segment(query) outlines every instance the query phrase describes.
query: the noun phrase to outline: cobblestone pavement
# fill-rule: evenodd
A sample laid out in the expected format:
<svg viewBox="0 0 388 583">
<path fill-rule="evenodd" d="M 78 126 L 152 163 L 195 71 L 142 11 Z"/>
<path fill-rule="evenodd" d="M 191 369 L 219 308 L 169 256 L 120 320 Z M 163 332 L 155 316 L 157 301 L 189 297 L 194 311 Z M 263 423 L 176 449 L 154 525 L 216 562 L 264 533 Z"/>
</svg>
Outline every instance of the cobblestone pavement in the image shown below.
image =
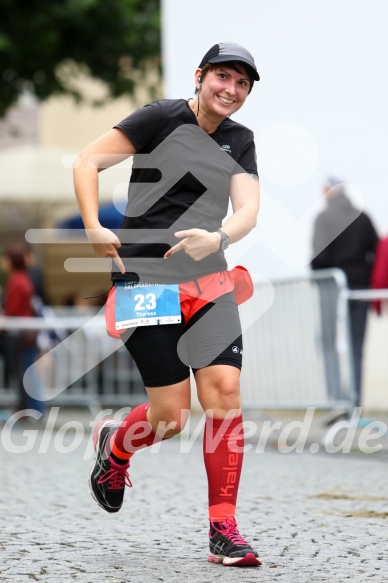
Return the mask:
<svg viewBox="0 0 388 583">
<path fill-rule="evenodd" d="M 48 582 L 126 583 L 239 582 L 379 582 L 388 581 L 387 547 L 388 497 L 386 454 L 281 453 L 271 446 L 259 454 L 253 448 L 246 453 L 237 516 L 241 532 L 259 551 L 264 565 L 260 568 L 228 568 L 207 562 L 206 480 L 200 439 L 192 443 L 177 438 L 161 443 L 159 451 L 145 450 L 134 455 L 131 476 L 134 486 L 127 490 L 123 509 L 116 515 L 109 515 L 98 507 L 89 494 L 88 476 L 92 461 L 90 434 L 85 435 L 77 441 L 72 433 L 44 436 L 42 431 L 24 434 L 16 427 L 12 432 L 13 452 L 1 447 L 0 578 L 1 583 Z M 16 448 L 24 445 L 25 453 L 17 452 Z"/>
</svg>

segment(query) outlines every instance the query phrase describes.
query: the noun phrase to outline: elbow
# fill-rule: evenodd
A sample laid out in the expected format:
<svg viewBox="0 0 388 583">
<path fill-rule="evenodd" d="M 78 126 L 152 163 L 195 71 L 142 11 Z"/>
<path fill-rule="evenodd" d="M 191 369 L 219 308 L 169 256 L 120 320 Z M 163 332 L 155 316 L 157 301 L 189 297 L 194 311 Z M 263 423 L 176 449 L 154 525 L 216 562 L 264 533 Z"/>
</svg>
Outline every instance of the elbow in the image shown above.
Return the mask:
<svg viewBox="0 0 388 583">
<path fill-rule="evenodd" d="M 99 168 L 95 163 L 94 165 L 93 160 L 88 152 L 85 151 L 78 154 L 72 163 L 73 178 L 76 179 L 77 177 L 88 176 L 97 175 L 104 168 Z"/>
<path fill-rule="evenodd" d="M 251 211 L 249 214 L 249 218 L 250 230 L 254 229 L 257 225 L 258 221 L 258 216 L 260 207 L 259 200 L 257 204 L 257 205 L 251 207 Z"/>
<path fill-rule="evenodd" d="M 81 162 L 81 158 L 79 155 L 73 160 L 72 165 L 73 172 L 80 166 Z"/>
<path fill-rule="evenodd" d="M 80 172 L 82 167 L 83 167 L 85 162 L 82 153 L 78 155 L 77 155 L 73 161 L 72 164 L 72 168 L 73 178 L 75 181 Z"/>
<path fill-rule="evenodd" d="M 252 230 L 257 226 L 257 217 L 256 215 L 252 215 L 249 220 L 248 225 L 247 223 L 248 231 L 247 231 L 248 233 Z"/>
<path fill-rule="evenodd" d="M 81 153 L 76 156 L 73 161 L 72 164 L 73 173 L 84 164 L 85 164 L 85 157 L 82 151 Z"/>
</svg>

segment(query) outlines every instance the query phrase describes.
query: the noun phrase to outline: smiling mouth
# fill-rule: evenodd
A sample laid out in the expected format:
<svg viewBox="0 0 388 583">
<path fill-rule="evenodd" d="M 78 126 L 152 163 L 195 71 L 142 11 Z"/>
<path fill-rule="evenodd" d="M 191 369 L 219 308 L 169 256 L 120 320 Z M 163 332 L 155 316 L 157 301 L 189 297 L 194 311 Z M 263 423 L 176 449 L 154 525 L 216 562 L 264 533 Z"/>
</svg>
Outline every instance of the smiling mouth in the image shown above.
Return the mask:
<svg viewBox="0 0 388 583">
<path fill-rule="evenodd" d="M 229 99 L 226 98 L 219 95 L 217 95 L 217 96 L 222 103 L 227 105 L 231 105 L 235 102 L 233 100 Z"/>
</svg>

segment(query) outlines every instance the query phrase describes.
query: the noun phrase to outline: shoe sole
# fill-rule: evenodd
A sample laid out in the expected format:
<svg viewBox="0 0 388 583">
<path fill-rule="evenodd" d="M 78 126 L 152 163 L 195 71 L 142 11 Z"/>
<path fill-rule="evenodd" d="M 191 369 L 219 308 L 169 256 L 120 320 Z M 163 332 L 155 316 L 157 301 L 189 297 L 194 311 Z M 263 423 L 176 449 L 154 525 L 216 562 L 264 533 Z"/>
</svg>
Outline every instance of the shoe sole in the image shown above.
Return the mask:
<svg viewBox="0 0 388 583">
<path fill-rule="evenodd" d="M 210 554 L 208 558 L 208 562 L 219 564 L 223 564 L 225 566 L 261 566 L 262 564 L 259 558 L 258 558 L 252 553 L 248 553 L 243 557 L 231 558 L 221 555 L 216 555 Z"/>
<path fill-rule="evenodd" d="M 99 507 L 109 513 L 115 513 L 119 511 L 121 507 L 116 509 L 111 507 L 107 508 L 106 506 L 102 505 L 96 496 L 92 487 L 91 478 L 93 472 L 96 466 L 97 462 L 97 456 L 95 463 L 91 469 L 89 474 L 89 478 L 88 482 L 90 491 L 92 497 L 99 506 Z M 99 441 L 102 429 L 108 425 L 116 426 L 117 424 L 114 422 L 101 420 L 94 430 L 93 441 L 93 446 L 96 452 L 97 445 Z"/>
</svg>

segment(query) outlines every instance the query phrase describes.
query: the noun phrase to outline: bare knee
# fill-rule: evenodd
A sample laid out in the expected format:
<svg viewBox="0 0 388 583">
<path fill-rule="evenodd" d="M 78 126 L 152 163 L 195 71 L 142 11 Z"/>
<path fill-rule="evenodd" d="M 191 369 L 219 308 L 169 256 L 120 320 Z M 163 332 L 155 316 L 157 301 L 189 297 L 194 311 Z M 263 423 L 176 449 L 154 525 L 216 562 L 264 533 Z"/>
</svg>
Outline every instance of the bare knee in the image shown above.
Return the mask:
<svg viewBox="0 0 388 583">
<path fill-rule="evenodd" d="M 197 381 L 198 394 L 201 405 L 205 411 L 209 411 L 211 416 L 218 418 L 233 417 L 237 416 L 241 412 L 240 390 L 239 375 L 233 374 L 213 375 L 213 378 L 198 378 L 199 384 Z"/>
<path fill-rule="evenodd" d="M 224 379 L 216 388 L 215 400 L 218 401 L 219 407 L 223 408 L 226 414 L 229 411 L 239 409 L 240 407 L 240 390 L 239 383 L 234 382 L 233 379 Z"/>
</svg>

